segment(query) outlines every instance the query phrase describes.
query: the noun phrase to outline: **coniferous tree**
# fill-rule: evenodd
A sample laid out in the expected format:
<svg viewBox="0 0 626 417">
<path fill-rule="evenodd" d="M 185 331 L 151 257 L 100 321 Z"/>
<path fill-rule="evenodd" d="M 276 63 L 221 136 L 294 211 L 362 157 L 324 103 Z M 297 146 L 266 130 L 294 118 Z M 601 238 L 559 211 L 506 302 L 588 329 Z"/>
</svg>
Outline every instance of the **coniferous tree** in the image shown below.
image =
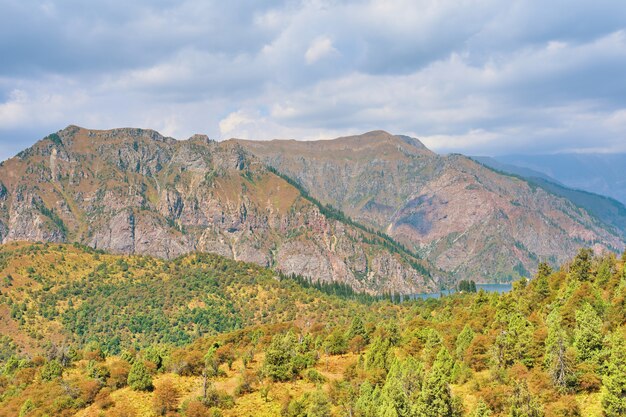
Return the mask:
<svg viewBox="0 0 626 417">
<path fill-rule="evenodd" d="M 306 401 L 306 417 L 327 417 L 331 415 L 330 403 L 327 395 L 323 391 L 318 389 L 309 395 Z"/>
<path fill-rule="evenodd" d="M 611 336 L 611 348 L 607 366 L 607 372 L 603 379 L 603 385 L 602 404 L 605 417 L 626 416 L 626 342 L 623 336 L 617 333 Z"/>
<path fill-rule="evenodd" d="M 611 278 L 614 272 L 615 266 L 615 255 L 611 253 L 602 257 L 597 268 L 596 277 L 596 281 L 599 286 L 605 286 Z"/>
<path fill-rule="evenodd" d="M 423 368 L 420 363 L 410 357 L 404 360 L 395 360 L 391 367 L 381 391 L 378 408 L 378 415 L 382 416 L 399 417 L 408 417 L 414 415 L 413 412 L 419 400 L 423 383 Z"/>
<path fill-rule="evenodd" d="M 390 417 L 405 417 L 409 415 L 409 402 L 401 381 L 400 371 L 397 360 L 392 367 L 381 390 L 381 395 L 379 400 L 378 413 L 379 416 Z"/>
<path fill-rule="evenodd" d="M 538 271 L 533 283 L 532 284 L 537 294 L 540 298 L 540 300 L 548 296 L 550 292 L 548 277 L 553 273 L 553 271 L 549 264 L 545 262 L 541 262 L 538 266 Z"/>
<path fill-rule="evenodd" d="M 581 248 L 576 256 L 573 261 L 570 267 L 570 275 L 575 279 L 579 281 L 589 281 L 591 274 L 591 269 L 592 263 L 593 253 L 592 249 L 586 248 Z"/>
<path fill-rule="evenodd" d="M 357 336 L 361 336 L 367 343 L 368 339 L 368 335 L 363 322 L 359 316 L 356 316 L 353 320 L 349 329 L 347 335 L 348 340 L 350 340 Z"/>
<path fill-rule="evenodd" d="M 495 341 L 492 349 L 495 363 L 496 366 L 501 369 L 509 367 L 516 361 L 518 361 L 529 367 L 533 365 L 535 359 L 529 353 L 532 342 L 533 326 L 527 318 L 516 312 L 509 316 L 506 329 L 500 332 Z"/>
<path fill-rule="evenodd" d="M 338 355 L 346 353 L 348 349 L 348 341 L 342 331 L 336 330 L 327 337 L 325 345 L 327 352 L 332 355 Z"/>
<path fill-rule="evenodd" d="M 358 417 L 378 417 L 378 409 L 380 394 L 380 390 L 378 386 L 374 387 L 371 385 L 369 381 L 365 381 L 360 387 L 359 396 L 355 405 L 355 415 Z"/>
<path fill-rule="evenodd" d="M 391 345 L 388 339 L 375 338 L 367 352 L 365 356 L 365 366 L 367 370 L 376 369 L 382 369 L 387 370 L 389 365 L 389 357 L 390 349 Z"/>
<path fill-rule="evenodd" d="M 144 364 L 142 360 L 136 360 L 131 367 L 128 375 L 127 384 L 134 390 L 140 390 L 145 391 L 153 389 L 152 377 Z"/>
<path fill-rule="evenodd" d="M 555 308 L 548 316 L 547 320 L 548 332 L 545 344 L 546 350 L 544 364 L 548 370 L 552 378 L 554 385 L 563 390 L 569 390 L 575 383 L 576 377 L 572 361 L 568 353 L 568 348 L 567 335 L 562 325 L 562 321 L 559 310 Z"/>
<path fill-rule="evenodd" d="M 298 371 L 294 368 L 295 345 L 296 343 L 295 336 L 290 332 L 283 335 L 275 335 L 272 339 L 271 343 L 266 350 L 264 369 L 265 375 L 271 378 L 275 381 L 287 381 L 294 378 Z"/>
<path fill-rule="evenodd" d="M 446 349 L 442 347 L 424 383 L 419 402 L 416 407 L 416 415 L 423 417 L 454 417 L 461 416 L 461 409 L 457 400 L 453 398 L 450 389 L 449 384 L 451 369 L 453 363 L 449 354 Z"/>
<path fill-rule="evenodd" d="M 596 359 L 598 354 L 602 348 L 602 321 L 590 304 L 586 303 L 580 309 L 576 311 L 576 327 L 574 331 L 574 346 L 577 350 L 579 360 L 584 361 L 592 361 Z"/>
<path fill-rule="evenodd" d="M 59 361 L 55 359 L 49 361 L 42 367 L 41 374 L 41 378 L 47 381 L 51 381 L 61 376 L 63 371 L 63 369 Z"/>
<path fill-rule="evenodd" d="M 465 353 L 467 349 L 470 345 L 475 336 L 474 332 L 469 325 L 466 324 L 462 331 L 458 335 L 456 340 L 456 344 L 455 355 L 457 360 L 463 360 Z"/>
</svg>

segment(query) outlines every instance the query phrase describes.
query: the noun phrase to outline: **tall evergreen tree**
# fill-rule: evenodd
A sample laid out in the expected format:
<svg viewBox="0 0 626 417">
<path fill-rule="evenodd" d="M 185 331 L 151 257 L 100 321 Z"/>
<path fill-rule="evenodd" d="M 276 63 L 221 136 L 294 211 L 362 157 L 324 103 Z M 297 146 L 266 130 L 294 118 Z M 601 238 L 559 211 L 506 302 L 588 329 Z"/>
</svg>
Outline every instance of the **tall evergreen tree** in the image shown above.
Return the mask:
<svg viewBox="0 0 626 417">
<path fill-rule="evenodd" d="M 475 336 L 474 332 L 470 326 L 466 324 L 462 331 L 458 334 L 456 341 L 455 355 L 457 360 L 463 360 L 465 353 L 467 349 L 470 345 Z"/>
<path fill-rule="evenodd" d="M 570 266 L 570 275 L 575 279 L 579 281 L 589 281 L 591 274 L 591 270 L 593 255 L 593 250 L 588 248 L 581 248 Z"/>
<path fill-rule="evenodd" d="M 562 325 L 562 319 L 558 309 L 554 309 L 548 316 L 546 323 L 548 327 L 548 332 L 545 344 L 545 357 L 544 365 L 548 370 L 552 378 L 554 385 L 563 390 L 567 390 L 573 386 L 576 378 L 572 361 L 568 352 L 568 344 L 567 335 Z"/>
<path fill-rule="evenodd" d="M 596 281 L 599 286 L 603 286 L 607 284 L 610 279 L 615 271 L 615 256 L 613 253 L 602 256 L 597 267 Z"/>
<path fill-rule="evenodd" d="M 456 417 L 462 414 L 460 405 L 452 396 L 449 385 L 450 374 L 453 363 L 450 356 L 444 348 L 442 348 L 435 361 L 422 388 L 420 399 L 415 410 L 417 416 L 424 417 Z"/>
<path fill-rule="evenodd" d="M 390 349 L 391 345 L 388 339 L 375 338 L 372 343 L 365 356 L 365 368 L 369 370 L 374 369 L 382 369 L 387 370 L 389 366 Z"/>
<path fill-rule="evenodd" d="M 380 390 L 378 386 L 374 387 L 371 385 L 369 381 L 365 381 L 360 388 L 359 396 L 354 407 L 356 417 L 378 417 L 378 410 L 380 394 Z"/>
<path fill-rule="evenodd" d="M 534 359 L 529 353 L 533 338 L 533 327 L 531 322 L 518 312 L 514 312 L 513 314 L 509 315 L 506 329 L 500 332 L 496 339 L 492 349 L 495 364 L 499 369 L 510 367 L 514 362 L 518 361 L 529 367 L 534 364 Z"/>
<path fill-rule="evenodd" d="M 133 364 L 130 369 L 127 380 L 127 384 L 134 390 L 139 390 L 143 391 L 150 390 L 153 388 L 152 376 L 150 374 L 143 361 L 137 358 Z"/>
<path fill-rule="evenodd" d="M 545 262 L 541 262 L 538 266 L 538 271 L 536 276 L 532 284 L 535 291 L 540 298 L 544 298 L 548 296 L 550 292 L 549 282 L 548 278 L 553 272 L 553 271 L 549 264 Z"/>
<path fill-rule="evenodd" d="M 603 385 L 602 404 L 605 417 L 611 417 L 626 416 L 626 342 L 623 336 L 617 333 L 611 336 L 611 349 L 607 367 L 607 372 L 603 379 Z"/>
<path fill-rule="evenodd" d="M 307 399 L 306 413 L 306 417 L 327 417 L 331 415 L 331 411 L 330 404 L 328 397 L 324 391 L 318 389 L 309 395 Z"/>
<path fill-rule="evenodd" d="M 350 340 L 357 336 L 361 336 L 367 343 L 368 339 L 368 334 L 365 328 L 364 324 L 362 320 L 358 315 L 353 320 L 347 334 L 347 339 Z"/>
<path fill-rule="evenodd" d="M 586 302 L 580 309 L 576 311 L 576 327 L 574 331 L 574 345 L 577 350 L 579 360 L 584 361 L 592 361 L 596 359 L 598 354 L 602 348 L 602 321 L 590 304 Z"/>
</svg>

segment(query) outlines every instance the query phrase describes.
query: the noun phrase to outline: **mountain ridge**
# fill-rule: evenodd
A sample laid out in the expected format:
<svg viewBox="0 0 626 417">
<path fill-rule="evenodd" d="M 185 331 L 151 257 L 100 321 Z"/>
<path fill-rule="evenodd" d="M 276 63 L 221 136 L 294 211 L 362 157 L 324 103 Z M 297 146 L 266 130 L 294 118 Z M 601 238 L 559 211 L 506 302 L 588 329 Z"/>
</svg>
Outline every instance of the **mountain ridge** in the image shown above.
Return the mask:
<svg viewBox="0 0 626 417">
<path fill-rule="evenodd" d="M 527 276 L 541 258 L 555 264 L 574 254 L 579 246 L 595 246 L 599 250 L 620 250 L 623 246 L 623 236 L 565 198 L 553 195 L 522 179 L 503 175 L 481 166 L 469 158 L 459 154 L 439 155 L 427 149 L 416 138 L 407 144 L 406 137 L 392 135 L 386 132 L 374 131 L 363 135 L 316 142 L 234 140 L 269 165 L 295 179 L 314 196 L 324 203 L 334 205 L 353 218 L 387 234 L 430 260 L 440 268 L 462 277 L 485 281 Z M 349 146 L 361 138 L 367 146 Z M 372 145 L 373 137 L 383 139 Z M 549 238 L 539 240 L 540 234 Z"/>
<path fill-rule="evenodd" d="M 623 236 L 575 204 L 522 179 L 502 175 L 460 154 L 439 155 L 426 148 L 419 140 L 378 130 L 329 140 L 309 141 L 282 140 L 258 141 L 234 139 L 218 142 L 197 134 L 183 141 L 171 138 L 149 129 L 125 128 L 97 131 L 69 125 L 1 164 L 0 236 L 3 242 L 19 240 L 60 242 L 75 241 L 119 253 L 149 254 L 169 258 L 196 250 L 210 252 L 329 282 L 336 280 L 365 291 L 419 292 L 453 284 L 453 280 L 472 279 L 481 282 L 507 281 L 531 274 L 540 259 L 556 264 L 571 256 L 581 245 L 615 251 L 624 247 Z"/>
<path fill-rule="evenodd" d="M 237 144 L 230 142 L 216 142 L 203 135 L 195 135 L 183 142 L 164 136 L 153 130 L 126 128 L 110 130 L 92 130 L 71 126 L 47 137 L 0 165 L 0 178 L 4 191 L 0 206 L 0 236 L 4 242 L 21 240 L 59 242 L 75 241 L 117 253 L 132 254 L 150 254 L 170 259 L 192 251 L 208 252 L 276 268 L 287 274 L 297 274 L 325 282 L 337 281 L 346 283 L 358 290 L 373 292 L 383 291 L 409 293 L 436 289 L 438 273 L 426 262 L 397 246 L 387 244 L 382 237 L 337 218 L 331 218 L 318 206 L 285 180 L 272 172 Z"/>
</svg>

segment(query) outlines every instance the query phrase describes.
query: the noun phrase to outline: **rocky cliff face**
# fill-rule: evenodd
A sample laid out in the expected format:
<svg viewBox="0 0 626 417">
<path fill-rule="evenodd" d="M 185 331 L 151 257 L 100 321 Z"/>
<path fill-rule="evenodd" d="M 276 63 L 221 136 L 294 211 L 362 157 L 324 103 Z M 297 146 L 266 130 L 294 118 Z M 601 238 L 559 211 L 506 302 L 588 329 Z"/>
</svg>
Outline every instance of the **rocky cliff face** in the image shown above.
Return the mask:
<svg viewBox="0 0 626 417">
<path fill-rule="evenodd" d="M 71 126 L 42 140 L 0 166 L 0 237 L 3 243 L 16 240 L 60 242 L 77 241 L 99 249 L 128 254 L 147 254 L 170 258 L 192 251 L 204 251 L 276 268 L 288 274 L 295 273 L 326 282 L 336 281 L 348 283 L 355 289 L 373 292 L 388 291 L 407 293 L 431 290 L 437 287 L 437 277 L 428 273 L 429 265 L 400 247 L 355 225 L 326 217 L 316 204 L 279 176 L 273 173 L 235 142 L 217 143 L 199 134 L 185 141 L 176 141 L 149 130 L 131 129 L 96 131 Z"/>
<path fill-rule="evenodd" d="M 314 142 L 280 141 L 234 141 L 276 169 L 294 178 L 314 196 L 339 208 L 355 219 L 388 234 L 408 247 L 422 254 L 442 269 L 453 273 L 456 279 L 467 278 L 490 282 L 517 278 L 532 271 L 541 259 L 557 264 L 571 257 L 580 246 L 593 246 L 599 249 L 623 250 L 624 244 L 621 235 L 566 199 L 558 197 L 520 179 L 495 172 L 461 155 L 442 156 L 429 151 L 416 139 L 375 131 L 364 135 Z"/>
</svg>

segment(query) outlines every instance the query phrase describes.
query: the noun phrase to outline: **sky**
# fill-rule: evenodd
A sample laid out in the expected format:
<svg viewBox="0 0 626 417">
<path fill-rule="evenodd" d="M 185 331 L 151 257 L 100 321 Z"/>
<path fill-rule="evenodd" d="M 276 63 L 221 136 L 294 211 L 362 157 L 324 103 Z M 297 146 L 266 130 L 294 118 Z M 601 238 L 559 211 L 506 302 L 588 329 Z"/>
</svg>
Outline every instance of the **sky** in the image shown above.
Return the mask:
<svg viewBox="0 0 626 417">
<path fill-rule="evenodd" d="M 83 1 L 0 0 L 0 159 L 8 158 L 46 135 L 72 124 L 97 129 L 128 127 L 151 128 L 180 140 L 199 132 L 219 140 L 233 137 L 264 140 L 276 138 L 323 139 L 380 129 L 417 137 L 434 151 L 486 155 L 576 152 L 626 152 L 626 1 L 528 0 L 379 0 L 361 1 L 187 0 Z"/>
</svg>

